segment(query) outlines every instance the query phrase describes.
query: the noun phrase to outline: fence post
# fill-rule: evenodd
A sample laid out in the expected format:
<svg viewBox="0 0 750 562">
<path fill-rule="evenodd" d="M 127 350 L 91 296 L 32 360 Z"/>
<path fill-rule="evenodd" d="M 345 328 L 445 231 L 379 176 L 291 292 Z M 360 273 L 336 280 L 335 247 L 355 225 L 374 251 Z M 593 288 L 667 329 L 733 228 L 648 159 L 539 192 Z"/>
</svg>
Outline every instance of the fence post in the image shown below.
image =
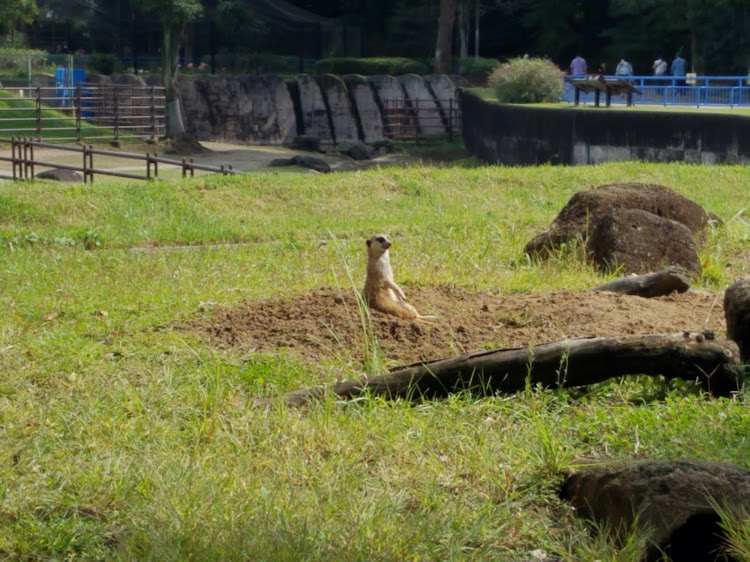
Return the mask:
<svg viewBox="0 0 750 562">
<path fill-rule="evenodd" d="M 155 140 L 156 121 L 155 112 L 155 88 L 152 86 L 150 89 L 150 114 L 151 136 L 151 141 Z"/>
<path fill-rule="evenodd" d="M 415 145 L 419 145 L 420 134 L 419 111 L 419 99 L 416 99 L 414 106 L 414 115 L 415 137 Z"/>
<path fill-rule="evenodd" d="M 94 180 L 94 175 L 93 168 L 94 170 L 93 155 L 93 149 L 92 145 L 89 145 L 88 149 L 89 163 L 89 176 L 92 184 Z"/>
<path fill-rule="evenodd" d="M 79 143 L 81 140 L 81 129 L 82 107 L 81 87 L 80 83 L 76 85 L 75 104 L 75 113 L 76 135 L 76 139 Z"/>
<path fill-rule="evenodd" d="M 453 98 L 449 99 L 449 112 L 448 125 L 449 137 L 449 141 L 452 142 L 453 138 Z"/>
<path fill-rule="evenodd" d="M 118 89 L 113 87 L 113 97 L 114 119 L 114 140 L 117 141 L 119 137 L 119 104 Z"/>
<path fill-rule="evenodd" d="M 84 183 L 87 183 L 88 173 L 87 160 L 87 156 L 86 149 L 85 145 L 82 145 L 82 159 L 83 161 L 82 170 L 84 181 Z"/>
<path fill-rule="evenodd" d="M 29 174 L 26 175 L 27 179 L 34 179 L 35 172 L 34 167 L 34 155 L 33 144 L 27 138 L 28 151 L 27 170 L 30 168 L 31 172 L 29 178 Z"/>
<path fill-rule="evenodd" d="M 21 154 L 20 151 L 20 147 L 16 138 L 17 137 L 11 137 L 12 159 L 12 174 L 13 180 L 17 180 L 16 170 L 18 166 L 19 173 L 21 170 L 21 163 L 20 158 Z M 17 148 L 19 159 L 16 158 Z"/>
<path fill-rule="evenodd" d="M 35 107 L 36 120 L 37 140 L 41 142 L 41 133 L 42 135 L 41 128 L 41 87 L 37 85 L 36 92 L 36 109 Z"/>
</svg>

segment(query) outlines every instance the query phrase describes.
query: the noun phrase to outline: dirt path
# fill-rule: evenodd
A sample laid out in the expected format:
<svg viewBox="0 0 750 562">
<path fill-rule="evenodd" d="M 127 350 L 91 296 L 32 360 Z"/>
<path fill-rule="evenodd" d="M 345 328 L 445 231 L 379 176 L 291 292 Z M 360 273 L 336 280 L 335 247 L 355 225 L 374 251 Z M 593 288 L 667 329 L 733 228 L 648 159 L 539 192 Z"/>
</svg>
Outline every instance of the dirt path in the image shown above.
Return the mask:
<svg viewBox="0 0 750 562">
<path fill-rule="evenodd" d="M 401 165 L 416 159 L 401 151 L 395 152 L 364 161 L 356 161 L 341 154 L 314 154 L 282 147 L 270 146 L 253 146 L 213 142 L 203 142 L 204 151 L 197 153 L 187 154 L 174 151 L 162 144 L 126 144 L 118 148 L 106 145 L 94 147 L 103 150 L 141 155 L 156 154 L 162 157 L 179 161 L 183 158 L 190 159 L 199 164 L 217 167 L 225 166 L 239 172 L 254 171 L 266 171 L 308 173 L 316 173 L 309 169 L 297 166 L 281 167 L 271 167 L 272 160 L 280 158 L 290 158 L 296 155 L 313 155 L 326 161 L 333 171 L 355 170 L 381 165 Z M 35 161 L 47 164 L 35 166 L 35 174 L 58 165 L 82 167 L 82 153 L 50 148 L 35 148 L 33 157 Z M 130 173 L 146 176 L 146 162 L 114 156 L 94 155 L 94 168 Z M 159 164 L 159 177 L 172 177 L 180 174 L 179 168 L 165 164 Z M 12 178 L 12 165 L 10 161 L 0 161 L 0 178 Z M 10 147 L 1 147 L 0 155 L 9 159 L 11 155 Z M 108 176 L 98 175 L 95 181 L 104 181 Z"/>
</svg>

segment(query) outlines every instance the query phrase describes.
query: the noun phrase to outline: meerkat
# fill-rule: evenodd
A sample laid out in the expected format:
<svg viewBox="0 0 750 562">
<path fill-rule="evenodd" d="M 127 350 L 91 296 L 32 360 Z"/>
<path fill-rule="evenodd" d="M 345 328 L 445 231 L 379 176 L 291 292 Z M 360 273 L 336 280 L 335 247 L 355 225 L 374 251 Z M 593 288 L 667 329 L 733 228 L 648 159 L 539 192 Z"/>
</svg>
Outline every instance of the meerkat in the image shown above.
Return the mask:
<svg viewBox="0 0 750 562">
<path fill-rule="evenodd" d="M 422 322 L 434 321 L 437 317 L 421 315 L 414 306 L 407 302 L 404 292 L 395 282 L 389 256 L 389 249 L 392 244 L 388 236 L 384 234 L 377 234 L 366 240 L 368 256 L 366 280 L 363 293 L 368 306 L 373 309 L 404 319 L 410 319 Z"/>
</svg>

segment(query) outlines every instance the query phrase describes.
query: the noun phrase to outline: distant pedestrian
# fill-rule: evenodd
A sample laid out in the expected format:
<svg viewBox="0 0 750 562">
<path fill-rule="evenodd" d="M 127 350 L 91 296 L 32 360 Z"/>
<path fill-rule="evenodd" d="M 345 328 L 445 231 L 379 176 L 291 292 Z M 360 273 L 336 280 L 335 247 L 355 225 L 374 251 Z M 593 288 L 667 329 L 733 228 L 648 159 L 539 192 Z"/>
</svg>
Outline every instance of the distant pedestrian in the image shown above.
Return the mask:
<svg viewBox="0 0 750 562">
<path fill-rule="evenodd" d="M 578 54 L 571 62 L 570 67 L 570 73 L 573 75 L 587 75 L 587 65 L 585 59 Z"/>
<path fill-rule="evenodd" d="M 685 78 L 686 74 L 687 66 L 686 60 L 678 53 L 675 58 L 672 62 L 671 67 L 671 73 L 673 77 L 678 78 L 677 84 L 683 86 L 685 85 Z"/>
<path fill-rule="evenodd" d="M 624 58 L 622 58 L 617 65 L 615 74 L 618 76 L 631 76 L 633 73 L 633 69 L 631 64 Z"/>
<path fill-rule="evenodd" d="M 666 61 L 659 56 L 653 63 L 653 70 L 655 76 L 665 76 L 667 72 L 668 65 Z"/>
</svg>

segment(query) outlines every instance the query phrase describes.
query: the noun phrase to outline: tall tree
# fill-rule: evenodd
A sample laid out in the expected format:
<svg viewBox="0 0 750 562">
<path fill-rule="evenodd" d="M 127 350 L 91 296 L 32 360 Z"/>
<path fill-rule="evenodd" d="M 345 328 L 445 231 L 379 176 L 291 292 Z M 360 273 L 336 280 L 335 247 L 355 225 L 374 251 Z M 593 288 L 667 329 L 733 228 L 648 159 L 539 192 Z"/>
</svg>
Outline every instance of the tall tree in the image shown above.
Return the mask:
<svg viewBox="0 0 750 562">
<path fill-rule="evenodd" d="M 456 11 L 456 0 L 440 0 L 440 9 L 438 23 L 438 30 L 435 53 L 435 58 L 434 71 L 439 74 L 451 72 L 453 27 Z"/>
<path fill-rule="evenodd" d="M 15 31 L 23 24 L 31 23 L 38 11 L 37 6 L 34 0 L 0 0 L 0 19 L 4 21 L 4 25 L 9 33 L 11 46 L 15 46 Z"/>
<path fill-rule="evenodd" d="M 176 139 L 187 136 L 180 110 L 180 93 L 178 83 L 179 61 L 179 47 L 187 24 L 202 13 L 202 6 L 199 0 L 137 0 L 143 9 L 157 14 L 161 22 L 163 35 L 162 39 L 163 79 L 165 88 L 166 112 L 165 137 Z"/>
</svg>

